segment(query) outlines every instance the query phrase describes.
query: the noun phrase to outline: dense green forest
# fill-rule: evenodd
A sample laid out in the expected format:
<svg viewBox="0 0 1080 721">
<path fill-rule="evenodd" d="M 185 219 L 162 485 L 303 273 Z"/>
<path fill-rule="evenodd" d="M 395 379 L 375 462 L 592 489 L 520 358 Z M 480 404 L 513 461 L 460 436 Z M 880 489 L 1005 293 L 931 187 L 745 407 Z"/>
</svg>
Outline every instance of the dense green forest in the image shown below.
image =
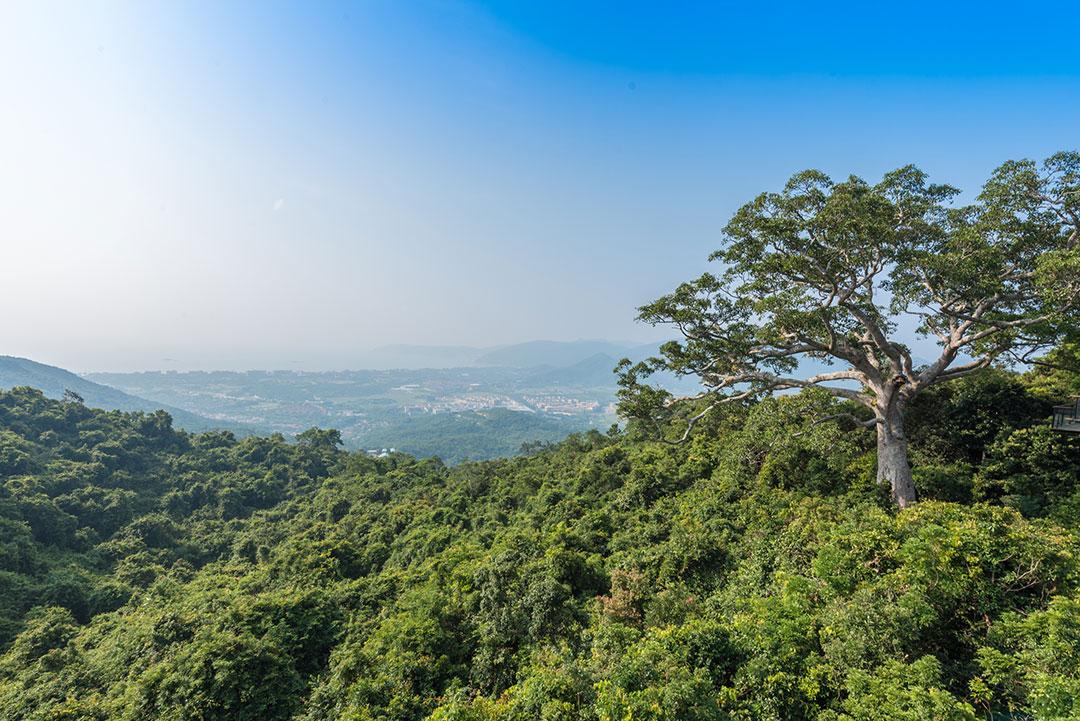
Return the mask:
<svg viewBox="0 0 1080 721">
<path fill-rule="evenodd" d="M 4 719 L 322 720 L 327 719 L 1039 719 L 1080 719 L 1080 441 L 1049 429 L 1050 405 L 1080 388 L 1071 372 L 1041 370 L 1024 375 L 992 370 L 926 391 L 909 409 L 909 438 L 920 502 L 899 512 L 875 479 L 874 432 L 839 423 L 810 423 L 841 403 L 815 390 L 726 407 L 704 418 L 685 445 L 652 441 L 638 428 L 573 436 L 520 457 L 454 466 L 400 455 L 379 459 L 340 450 L 338 433 L 313 429 L 291 444 L 280 438 L 176 431 L 166 414 L 102 412 L 23 388 L 0 394 L 0 713 Z"/>
</svg>

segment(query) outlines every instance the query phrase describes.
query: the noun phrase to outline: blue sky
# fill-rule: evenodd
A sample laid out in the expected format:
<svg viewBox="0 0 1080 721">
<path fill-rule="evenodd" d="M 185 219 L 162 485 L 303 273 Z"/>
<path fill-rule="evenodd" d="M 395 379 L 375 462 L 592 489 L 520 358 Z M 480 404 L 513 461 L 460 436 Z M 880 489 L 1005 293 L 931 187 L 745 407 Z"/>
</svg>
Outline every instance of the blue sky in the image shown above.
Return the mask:
<svg viewBox="0 0 1080 721">
<path fill-rule="evenodd" d="M 0 16 L 0 156 L 0 217 L 4 218 L 0 302 L 8 309 L 0 323 L 1 351 L 83 370 L 158 368 L 350 367 L 361 350 L 388 343 L 499 344 L 538 338 L 651 340 L 658 332 L 634 323 L 634 308 L 704 270 L 726 220 L 739 204 L 806 167 L 871 178 L 912 161 L 940 180 L 974 191 L 998 162 L 1080 147 L 1080 60 L 1069 33 L 1080 14 L 1071 4 L 830 4 L 419 2 L 311 3 L 54 3 L 5 4 Z"/>
</svg>

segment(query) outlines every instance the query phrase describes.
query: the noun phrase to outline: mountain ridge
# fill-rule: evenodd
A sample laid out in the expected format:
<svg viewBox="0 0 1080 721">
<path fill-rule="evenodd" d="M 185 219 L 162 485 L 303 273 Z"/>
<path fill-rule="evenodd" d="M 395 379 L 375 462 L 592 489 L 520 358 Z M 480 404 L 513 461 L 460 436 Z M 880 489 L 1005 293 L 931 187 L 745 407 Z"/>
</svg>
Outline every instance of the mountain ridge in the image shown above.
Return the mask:
<svg viewBox="0 0 1080 721">
<path fill-rule="evenodd" d="M 173 406 L 146 399 L 85 378 L 65 369 L 16 356 L 0 355 L 0 389 L 9 389 L 21 386 L 27 386 L 39 389 L 49 398 L 60 399 L 68 389 L 80 395 L 86 405 L 107 410 L 152 412 L 163 410 L 171 415 L 176 426 L 193 433 L 210 430 L 229 430 L 242 435 L 255 432 L 260 429 L 246 427 L 236 423 L 219 421 Z"/>
</svg>

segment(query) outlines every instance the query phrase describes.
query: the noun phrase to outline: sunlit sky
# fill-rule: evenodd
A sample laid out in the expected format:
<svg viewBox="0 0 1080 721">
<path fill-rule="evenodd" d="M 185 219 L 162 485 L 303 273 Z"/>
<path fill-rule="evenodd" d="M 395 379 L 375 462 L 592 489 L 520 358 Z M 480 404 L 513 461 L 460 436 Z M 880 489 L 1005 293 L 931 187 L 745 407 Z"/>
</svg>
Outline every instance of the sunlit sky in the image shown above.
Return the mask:
<svg viewBox="0 0 1080 721">
<path fill-rule="evenodd" d="M 493 345 L 535 339 L 653 340 L 660 332 L 634 322 L 635 308 L 703 271 L 726 220 L 738 205 L 806 167 L 872 178 L 912 161 L 939 179 L 973 192 L 1000 161 L 1080 147 L 1080 61 L 1071 32 L 1080 19 L 1074 3 L 792 3 L 372 2 L 348 3 L 133 2 L 0 2 L 0 351 L 82 371 L 172 368 L 346 368 L 366 349 L 390 343 Z"/>
</svg>

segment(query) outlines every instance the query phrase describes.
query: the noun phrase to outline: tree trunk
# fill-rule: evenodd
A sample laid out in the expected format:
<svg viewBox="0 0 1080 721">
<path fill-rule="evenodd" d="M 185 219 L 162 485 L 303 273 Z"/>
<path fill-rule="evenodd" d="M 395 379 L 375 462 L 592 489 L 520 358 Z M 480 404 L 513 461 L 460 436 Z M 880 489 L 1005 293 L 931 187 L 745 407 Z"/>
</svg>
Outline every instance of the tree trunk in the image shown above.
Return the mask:
<svg viewBox="0 0 1080 721">
<path fill-rule="evenodd" d="M 896 402 L 889 404 L 877 425 L 877 479 L 879 483 L 890 488 L 892 499 L 902 509 L 916 501 L 916 493 L 912 478 L 912 473 L 908 458 L 907 442 L 903 427 L 902 410 Z"/>
</svg>

